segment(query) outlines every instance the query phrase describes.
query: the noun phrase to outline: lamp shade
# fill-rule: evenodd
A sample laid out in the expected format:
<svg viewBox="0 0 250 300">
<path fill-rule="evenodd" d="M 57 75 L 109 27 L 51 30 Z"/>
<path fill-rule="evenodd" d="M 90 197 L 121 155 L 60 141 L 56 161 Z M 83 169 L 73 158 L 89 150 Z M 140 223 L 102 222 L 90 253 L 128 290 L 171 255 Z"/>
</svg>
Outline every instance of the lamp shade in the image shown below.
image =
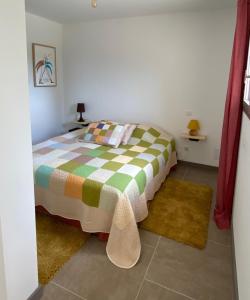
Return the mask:
<svg viewBox="0 0 250 300">
<path fill-rule="evenodd" d="M 193 130 L 199 130 L 200 128 L 199 121 L 197 120 L 190 120 L 189 124 L 188 125 L 188 129 Z"/>
<path fill-rule="evenodd" d="M 78 103 L 77 106 L 77 112 L 81 113 L 85 112 L 85 107 L 84 103 Z"/>
</svg>

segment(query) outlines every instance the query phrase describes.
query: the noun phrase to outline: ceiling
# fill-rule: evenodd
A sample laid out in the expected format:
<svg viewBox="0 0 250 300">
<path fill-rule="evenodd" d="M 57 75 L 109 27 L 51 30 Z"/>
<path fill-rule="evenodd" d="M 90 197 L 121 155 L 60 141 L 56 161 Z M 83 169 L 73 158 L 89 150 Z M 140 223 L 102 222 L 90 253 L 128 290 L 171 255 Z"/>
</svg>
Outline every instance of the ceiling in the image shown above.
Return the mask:
<svg viewBox="0 0 250 300">
<path fill-rule="evenodd" d="M 85 21 L 111 18 L 115 18 L 139 16 L 147 15 L 160 14 L 171 12 L 186 11 L 193 11 L 207 9 L 216 9 L 228 7 L 234 7 L 236 0 L 97 0 L 97 8 L 95 9 L 91 7 L 91 0 L 26 0 L 26 11 L 39 16 L 62 23 L 75 23 Z"/>
</svg>

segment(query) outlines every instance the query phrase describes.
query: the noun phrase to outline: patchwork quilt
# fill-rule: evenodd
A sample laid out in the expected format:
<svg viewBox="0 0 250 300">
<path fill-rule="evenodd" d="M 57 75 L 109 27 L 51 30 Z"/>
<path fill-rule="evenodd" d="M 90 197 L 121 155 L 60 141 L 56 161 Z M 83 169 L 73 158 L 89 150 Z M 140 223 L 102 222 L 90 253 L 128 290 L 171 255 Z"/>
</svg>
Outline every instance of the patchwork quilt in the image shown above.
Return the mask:
<svg viewBox="0 0 250 300">
<path fill-rule="evenodd" d="M 35 191 L 36 195 L 36 204 L 41 205 L 51 213 L 67 218 L 79 220 L 84 231 L 93 232 L 111 232 L 107 246 L 107 252 L 110 260 L 118 266 L 126 268 L 132 267 L 137 261 L 140 255 L 140 241 L 136 222 L 140 221 L 147 216 L 147 200 L 152 199 L 154 194 L 158 189 L 172 166 L 176 163 L 175 148 L 175 143 L 172 137 L 165 132 L 146 125 L 138 125 L 134 131 L 127 145 L 121 145 L 117 148 L 82 142 L 82 138 L 85 128 L 46 141 L 33 147 Z"/>
<path fill-rule="evenodd" d="M 126 130 L 126 125 L 115 124 L 107 122 L 102 121 L 100 122 L 91 123 L 86 130 L 86 131 L 83 137 L 83 141 L 96 143 L 97 144 L 112 146 L 116 148 L 118 147 L 122 140 L 124 133 Z"/>
</svg>

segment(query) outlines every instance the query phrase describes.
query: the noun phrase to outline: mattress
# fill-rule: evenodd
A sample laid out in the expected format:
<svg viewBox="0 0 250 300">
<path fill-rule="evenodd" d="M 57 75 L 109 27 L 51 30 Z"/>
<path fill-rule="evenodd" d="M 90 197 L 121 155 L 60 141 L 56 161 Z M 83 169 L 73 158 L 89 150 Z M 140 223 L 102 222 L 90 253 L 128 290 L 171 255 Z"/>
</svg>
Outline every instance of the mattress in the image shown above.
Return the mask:
<svg viewBox="0 0 250 300">
<path fill-rule="evenodd" d="M 82 142 L 81 138 L 85 129 L 82 129 L 59 136 L 33 146 L 34 176 L 36 205 L 43 206 L 49 213 L 70 219 L 79 221 L 84 232 L 105 232 L 110 233 L 106 248 L 107 254 L 112 263 L 123 268 L 131 268 L 136 264 L 140 256 L 141 246 L 137 223 L 146 218 L 148 214 L 147 201 L 153 199 L 155 193 L 159 188 L 172 167 L 177 163 L 176 157 L 175 144 L 173 137 L 165 131 L 146 125 L 138 125 L 127 145 L 121 145 L 117 148 Z"/>
</svg>

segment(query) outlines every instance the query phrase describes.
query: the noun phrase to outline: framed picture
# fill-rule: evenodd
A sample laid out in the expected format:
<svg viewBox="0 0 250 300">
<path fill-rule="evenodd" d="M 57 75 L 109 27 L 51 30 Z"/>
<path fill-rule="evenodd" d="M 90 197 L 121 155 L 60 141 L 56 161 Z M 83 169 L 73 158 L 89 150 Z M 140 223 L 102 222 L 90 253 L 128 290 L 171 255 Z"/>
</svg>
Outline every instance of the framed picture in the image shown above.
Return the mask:
<svg viewBox="0 0 250 300">
<path fill-rule="evenodd" d="M 40 44 L 33 43 L 32 46 L 33 64 L 33 68 L 34 86 L 37 87 L 52 87 L 57 85 L 56 66 L 56 48 L 54 47 L 49 46 Z"/>
</svg>

